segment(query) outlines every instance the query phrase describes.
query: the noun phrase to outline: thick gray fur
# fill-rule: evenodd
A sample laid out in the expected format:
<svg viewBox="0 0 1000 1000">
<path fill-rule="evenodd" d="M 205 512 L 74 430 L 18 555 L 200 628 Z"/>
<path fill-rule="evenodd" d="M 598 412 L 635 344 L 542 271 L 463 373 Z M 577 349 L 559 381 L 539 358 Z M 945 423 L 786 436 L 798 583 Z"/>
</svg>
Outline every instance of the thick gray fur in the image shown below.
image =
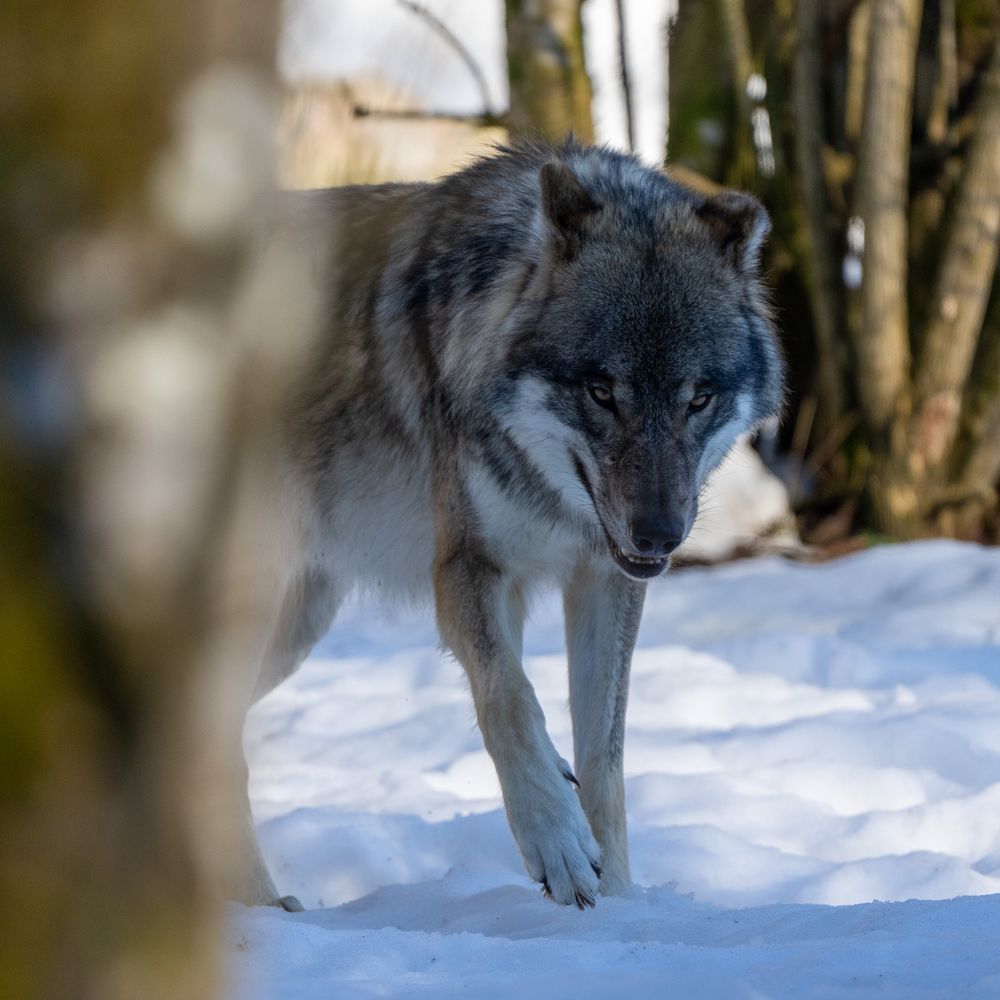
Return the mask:
<svg viewBox="0 0 1000 1000">
<path fill-rule="evenodd" d="M 629 669 L 647 581 L 667 568 L 670 551 L 690 529 L 705 480 L 739 435 L 779 411 L 783 367 L 759 278 L 758 253 L 769 226 L 763 210 L 751 197 L 730 192 L 706 200 L 619 152 L 568 144 L 506 149 L 434 184 L 352 187 L 291 196 L 274 240 L 294 239 L 310 246 L 324 297 L 323 328 L 284 433 L 285 503 L 293 542 L 276 575 L 276 618 L 256 675 L 257 698 L 293 671 L 330 624 L 343 597 L 357 586 L 409 601 L 433 592 L 441 638 L 467 672 L 484 742 L 497 767 L 510 826 L 530 873 L 557 902 L 592 906 L 598 892 L 621 893 L 629 886 L 624 809 L 623 740 Z M 575 775 L 550 742 L 540 707 L 521 665 L 521 633 L 530 591 L 547 582 L 562 588 L 565 599 Z M 251 831 L 231 892 L 247 903 L 279 901 Z"/>
</svg>

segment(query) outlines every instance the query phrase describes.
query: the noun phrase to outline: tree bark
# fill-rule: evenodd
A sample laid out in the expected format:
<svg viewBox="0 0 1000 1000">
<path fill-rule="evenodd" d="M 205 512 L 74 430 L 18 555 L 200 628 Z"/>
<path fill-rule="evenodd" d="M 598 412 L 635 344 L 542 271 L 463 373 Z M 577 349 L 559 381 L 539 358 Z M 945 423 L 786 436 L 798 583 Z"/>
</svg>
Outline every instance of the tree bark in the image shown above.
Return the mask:
<svg viewBox="0 0 1000 1000">
<path fill-rule="evenodd" d="M 908 531 L 918 507 L 917 494 L 900 469 L 908 400 L 910 357 L 907 290 L 908 256 L 907 218 L 914 70 L 922 3 L 918 0 L 872 0 L 864 108 L 856 180 L 856 211 L 865 224 L 865 244 L 857 320 L 853 325 L 859 399 L 874 459 L 869 486 L 877 525 L 888 532 Z"/>
<path fill-rule="evenodd" d="M 861 325 L 855 344 L 859 365 L 859 390 L 864 413 L 870 432 L 882 439 L 904 400 L 910 360 L 907 299 L 907 202 L 914 65 L 921 10 L 921 0 L 872 0 L 871 27 L 866 75 L 866 99 L 858 159 L 857 182 L 858 212 L 865 224 L 864 274 L 861 289 Z"/>
<path fill-rule="evenodd" d="M 571 132 L 581 141 L 592 142 L 594 137 L 591 111 L 592 87 L 585 67 L 581 10 L 584 0 L 506 0 L 507 61 L 510 90 L 509 128 L 512 136 L 528 138 L 542 136 L 559 143 Z"/>
<path fill-rule="evenodd" d="M 940 478 L 958 431 L 963 395 L 980 335 L 1000 248 L 1000 46 L 998 42 L 978 100 L 975 130 L 944 244 L 931 313 L 923 339 L 914 381 L 914 408 L 908 452 L 909 474 L 919 483 Z"/>
</svg>

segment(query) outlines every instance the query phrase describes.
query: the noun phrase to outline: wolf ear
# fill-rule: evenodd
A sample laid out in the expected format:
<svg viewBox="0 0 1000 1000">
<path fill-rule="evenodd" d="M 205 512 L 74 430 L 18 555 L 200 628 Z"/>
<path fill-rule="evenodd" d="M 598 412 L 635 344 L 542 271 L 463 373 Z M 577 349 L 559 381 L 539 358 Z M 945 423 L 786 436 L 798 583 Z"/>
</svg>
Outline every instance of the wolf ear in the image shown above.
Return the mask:
<svg viewBox="0 0 1000 1000">
<path fill-rule="evenodd" d="M 541 198 L 544 214 L 555 236 L 558 250 L 566 260 L 572 259 L 579 250 L 587 217 L 600 210 L 600 205 L 583 186 L 570 167 L 563 162 L 554 160 L 544 164 L 540 171 Z"/>
<path fill-rule="evenodd" d="M 771 228 L 769 216 L 761 204 L 750 195 L 737 192 L 725 192 L 706 199 L 695 211 L 696 215 L 708 229 L 718 245 L 723 255 L 740 273 L 750 276 L 758 276 L 761 247 Z"/>
</svg>

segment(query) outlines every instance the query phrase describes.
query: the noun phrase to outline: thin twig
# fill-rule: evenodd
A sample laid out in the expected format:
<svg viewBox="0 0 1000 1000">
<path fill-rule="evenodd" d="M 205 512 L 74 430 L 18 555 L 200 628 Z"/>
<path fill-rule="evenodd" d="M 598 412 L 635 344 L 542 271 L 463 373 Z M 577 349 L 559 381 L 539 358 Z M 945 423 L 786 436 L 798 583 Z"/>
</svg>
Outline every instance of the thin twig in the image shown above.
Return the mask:
<svg viewBox="0 0 1000 1000">
<path fill-rule="evenodd" d="M 508 119 L 507 113 L 495 113 L 489 110 L 480 112 L 462 113 L 410 108 L 400 109 L 390 109 L 370 108 L 361 104 L 353 106 L 353 115 L 357 118 L 367 117 L 396 120 L 432 121 L 439 120 L 473 124 L 482 127 L 506 127 Z"/>
<path fill-rule="evenodd" d="M 485 115 L 478 117 L 492 117 L 494 107 L 485 76 L 480 66 L 467 47 L 437 15 L 421 4 L 410 0 L 396 0 L 399 4 L 423 20 L 450 46 L 466 65 L 473 77 L 480 94 L 483 106 L 486 110 Z"/>
<path fill-rule="evenodd" d="M 617 20 L 617 30 L 619 66 L 626 122 L 627 138 L 629 150 L 635 152 L 635 133 L 634 110 L 628 61 L 628 52 L 624 4 L 624 0 L 615 0 Z"/>
</svg>

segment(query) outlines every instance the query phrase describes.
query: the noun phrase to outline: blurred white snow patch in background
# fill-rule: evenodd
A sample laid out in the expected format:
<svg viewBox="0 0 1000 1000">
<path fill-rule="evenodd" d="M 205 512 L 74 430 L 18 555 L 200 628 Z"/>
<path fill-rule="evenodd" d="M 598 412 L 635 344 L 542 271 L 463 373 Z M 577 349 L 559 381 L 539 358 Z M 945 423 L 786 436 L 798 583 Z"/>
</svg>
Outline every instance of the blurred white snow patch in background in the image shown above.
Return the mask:
<svg viewBox="0 0 1000 1000">
<path fill-rule="evenodd" d="M 721 561 L 739 552 L 754 550 L 777 552 L 792 551 L 801 547 L 786 487 L 766 466 L 745 435 L 738 442 L 710 479 L 699 504 L 699 514 L 688 538 L 677 552 L 681 559 L 709 562 Z"/>
<path fill-rule="evenodd" d="M 1000 877 L 1000 551 L 944 541 L 879 548 L 815 567 L 767 558 L 675 573 L 651 585 L 634 667 L 626 743 L 627 796 L 635 889 L 628 899 L 601 899 L 595 912 L 580 913 L 548 904 L 527 878 L 503 816 L 496 776 L 482 746 L 460 666 L 437 651 L 432 612 L 393 619 L 374 618 L 370 607 L 350 607 L 300 672 L 253 711 L 248 731 L 252 795 L 264 849 L 279 886 L 314 909 L 301 915 L 233 907 L 232 997 L 301 1000 L 379 996 L 580 997 L 662 996 L 714 998 L 874 998 L 899 1000 L 1000 994 Z M 558 749 L 571 756 L 560 603 L 555 594 L 538 603 L 526 641 L 526 663 Z"/>
<path fill-rule="evenodd" d="M 626 0 L 623 7 L 627 53 L 627 68 L 631 84 L 636 154 L 648 165 L 661 165 L 665 156 L 668 119 L 668 61 L 667 40 L 669 23 L 676 14 L 676 0 Z M 616 0 L 588 0 L 583 6 L 585 57 L 593 88 L 592 111 L 595 133 L 599 141 L 621 148 L 627 148 L 628 133 L 619 62 Z"/>
</svg>

